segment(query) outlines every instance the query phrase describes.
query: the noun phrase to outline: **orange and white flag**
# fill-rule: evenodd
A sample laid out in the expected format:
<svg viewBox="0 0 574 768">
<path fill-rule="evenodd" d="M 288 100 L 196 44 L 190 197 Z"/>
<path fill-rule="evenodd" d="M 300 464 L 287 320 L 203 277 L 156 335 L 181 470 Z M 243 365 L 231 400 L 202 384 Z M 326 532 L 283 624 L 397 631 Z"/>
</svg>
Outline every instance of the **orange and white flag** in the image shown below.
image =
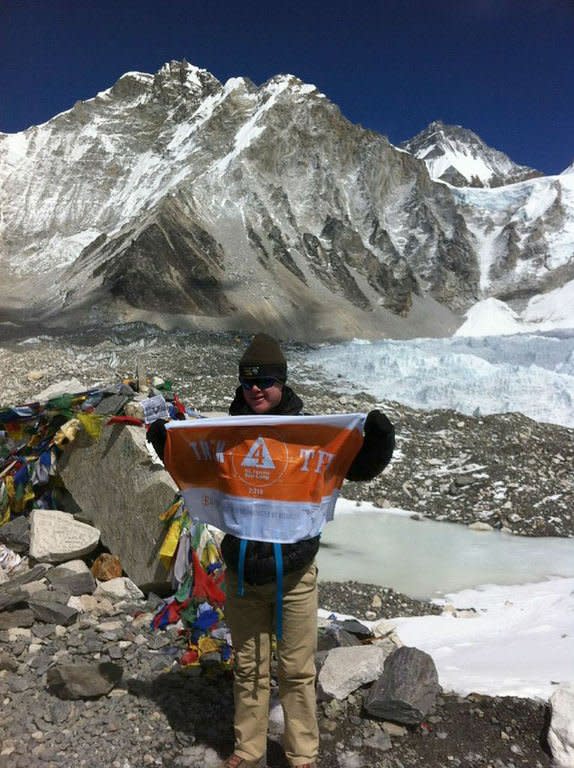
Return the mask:
<svg viewBox="0 0 574 768">
<path fill-rule="evenodd" d="M 241 416 L 191 421 L 174 421 L 168 424 L 164 461 L 167 469 L 180 489 L 192 516 L 241 538 L 282 543 L 292 542 L 317 535 L 327 521 L 332 519 L 339 490 L 346 474 L 361 445 L 365 413 L 318 416 Z"/>
</svg>

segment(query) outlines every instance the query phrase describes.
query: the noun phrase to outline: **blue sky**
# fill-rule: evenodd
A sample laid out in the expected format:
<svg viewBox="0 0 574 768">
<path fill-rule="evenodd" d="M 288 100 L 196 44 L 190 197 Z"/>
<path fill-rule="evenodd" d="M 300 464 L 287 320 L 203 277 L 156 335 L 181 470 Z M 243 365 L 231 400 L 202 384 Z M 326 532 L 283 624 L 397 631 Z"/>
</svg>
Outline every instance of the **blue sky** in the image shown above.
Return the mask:
<svg viewBox="0 0 574 768">
<path fill-rule="evenodd" d="M 167 60 L 184 58 L 222 80 L 243 74 L 259 85 L 277 73 L 291 73 L 313 84 L 337 104 L 348 119 L 386 135 L 395 144 L 412 137 L 435 118 L 472 129 L 490 145 L 507 153 L 513 160 L 548 173 L 557 173 L 574 161 L 574 2 L 567 0 L 309 0 L 304 3 L 267 0 L 39 0 L 0 0 L 0 132 L 15 132 L 41 122 L 108 87 L 127 71 L 156 72 Z"/>
</svg>

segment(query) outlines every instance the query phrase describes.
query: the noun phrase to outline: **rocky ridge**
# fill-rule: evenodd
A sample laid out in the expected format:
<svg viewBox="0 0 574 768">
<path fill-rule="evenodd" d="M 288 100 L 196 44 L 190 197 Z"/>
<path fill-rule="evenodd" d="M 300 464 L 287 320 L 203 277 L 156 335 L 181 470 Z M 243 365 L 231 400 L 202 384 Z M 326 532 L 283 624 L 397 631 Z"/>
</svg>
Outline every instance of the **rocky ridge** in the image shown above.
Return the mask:
<svg viewBox="0 0 574 768">
<path fill-rule="evenodd" d="M 97 320 L 138 319 L 205 329 L 252 329 L 261 322 L 279 336 L 315 340 L 387 334 L 394 337 L 453 332 L 468 306 L 487 295 L 520 300 L 568 281 L 573 276 L 571 244 L 572 192 L 568 174 L 492 189 L 458 189 L 431 179 L 424 161 L 391 145 L 384 137 L 351 124 L 324 95 L 292 75 L 276 76 L 260 87 L 241 77 L 221 83 L 207 71 L 173 60 L 154 74 L 128 72 L 113 87 L 22 134 L 0 135 L 3 222 L 0 232 L 0 269 L 4 270 L 6 317 L 18 322 L 24 315 L 63 326 Z M 456 142 L 481 161 L 494 153 L 467 132 Z M 518 167 L 509 161 L 502 180 L 509 182 Z"/>
</svg>

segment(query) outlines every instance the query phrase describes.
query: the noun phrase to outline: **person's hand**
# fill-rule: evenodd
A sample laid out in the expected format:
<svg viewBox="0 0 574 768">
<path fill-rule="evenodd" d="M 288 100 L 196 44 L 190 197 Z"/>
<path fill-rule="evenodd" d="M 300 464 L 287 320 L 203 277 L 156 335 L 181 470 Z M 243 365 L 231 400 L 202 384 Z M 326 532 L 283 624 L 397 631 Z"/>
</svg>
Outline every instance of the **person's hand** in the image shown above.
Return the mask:
<svg viewBox="0 0 574 768">
<path fill-rule="evenodd" d="M 148 442 L 150 442 L 161 460 L 163 461 L 167 432 L 165 427 L 166 421 L 159 419 L 151 423 L 147 431 L 146 438 Z"/>
<path fill-rule="evenodd" d="M 161 441 L 165 442 L 166 436 L 166 430 L 165 426 L 166 422 L 162 419 L 158 419 L 151 423 L 147 431 L 146 437 L 147 441 L 153 444 L 157 441 L 161 440 Z"/>
<path fill-rule="evenodd" d="M 346 478 L 352 481 L 369 481 L 378 475 L 388 464 L 392 456 L 395 445 L 395 430 L 389 419 L 378 408 L 369 412 L 365 420 L 363 444 L 346 474 Z"/>
<path fill-rule="evenodd" d="M 387 416 L 377 409 L 369 411 L 364 424 L 364 431 L 365 437 L 374 438 L 386 436 L 390 434 L 394 434 L 394 428 Z"/>
</svg>

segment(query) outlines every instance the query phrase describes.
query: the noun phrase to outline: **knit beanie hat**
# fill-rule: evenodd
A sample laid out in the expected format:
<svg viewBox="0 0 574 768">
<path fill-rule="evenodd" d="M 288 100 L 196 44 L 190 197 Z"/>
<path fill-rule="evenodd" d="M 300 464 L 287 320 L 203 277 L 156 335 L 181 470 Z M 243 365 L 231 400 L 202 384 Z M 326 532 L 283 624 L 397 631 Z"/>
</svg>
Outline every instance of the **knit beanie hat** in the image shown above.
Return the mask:
<svg viewBox="0 0 574 768">
<path fill-rule="evenodd" d="M 287 377 L 287 363 L 278 343 L 274 338 L 267 334 L 261 333 L 256 335 L 242 356 L 239 362 L 239 379 L 274 378 L 285 384 Z"/>
</svg>

